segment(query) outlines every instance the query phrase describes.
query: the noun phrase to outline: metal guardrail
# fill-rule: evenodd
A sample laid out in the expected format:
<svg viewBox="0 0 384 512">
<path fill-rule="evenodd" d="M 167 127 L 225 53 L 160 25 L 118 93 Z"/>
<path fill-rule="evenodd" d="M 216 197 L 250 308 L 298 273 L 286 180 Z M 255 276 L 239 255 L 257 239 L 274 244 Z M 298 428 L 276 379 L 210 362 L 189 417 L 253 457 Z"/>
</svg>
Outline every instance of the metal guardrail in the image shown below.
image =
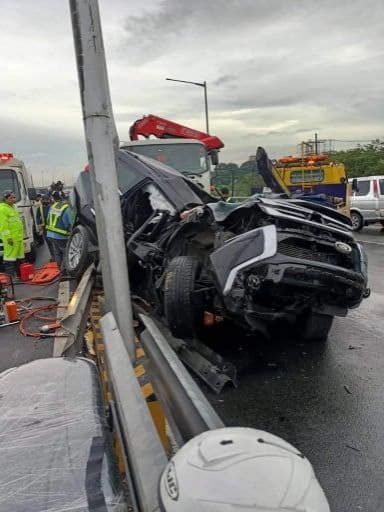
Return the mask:
<svg viewBox="0 0 384 512">
<path fill-rule="evenodd" d="M 137 510 L 141 512 L 150 512 L 159 510 L 158 495 L 158 485 L 161 474 L 167 463 L 167 459 L 136 376 L 124 342 L 112 313 L 108 313 L 100 320 L 101 330 L 103 335 L 108 372 L 114 399 L 113 409 L 118 433 L 128 467 L 128 476 L 131 481 L 130 490 L 134 497 L 133 502 L 137 504 Z"/>
<path fill-rule="evenodd" d="M 224 424 L 184 366 L 176 354 L 172 349 L 154 321 L 148 316 L 141 314 L 140 319 L 146 328 L 139 337 L 148 358 L 148 370 L 156 393 L 166 413 L 167 418 L 178 443 L 183 444 L 198 434 L 212 429 L 223 428 Z"/>
<path fill-rule="evenodd" d="M 105 349 L 105 358 L 108 375 L 109 388 L 112 398 L 110 405 L 113 421 L 114 429 L 119 438 L 127 471 L 127 477 L 132 506 L 136 512 L 159 511 L 158 494 L 159 480 L 168 460 L 144 397 L 132 363 L 112 312 L 108 313 L 99 320 Z M 177 356 L 153 320 L 144 314 L 139 316 L 145 327 L 140 337 L 146 355 L 150 380 L 161 403 L 177 445 L 180 447 L 193 437 L 205 431 L 224 427 L 223 423 Z"/>
<path fill-rule="evenodd" d="M 83 275 L 69 303 L 65 314 L 61 320 L 61 324 L 67 331 L 73 335 L 75 341 L 79 334 L 81 324 L 86 316 L 87 306 L 90 300 L 90 296 L 94 281 L 95 266 L 92 263 L 88 268 Z"/>
</svg>

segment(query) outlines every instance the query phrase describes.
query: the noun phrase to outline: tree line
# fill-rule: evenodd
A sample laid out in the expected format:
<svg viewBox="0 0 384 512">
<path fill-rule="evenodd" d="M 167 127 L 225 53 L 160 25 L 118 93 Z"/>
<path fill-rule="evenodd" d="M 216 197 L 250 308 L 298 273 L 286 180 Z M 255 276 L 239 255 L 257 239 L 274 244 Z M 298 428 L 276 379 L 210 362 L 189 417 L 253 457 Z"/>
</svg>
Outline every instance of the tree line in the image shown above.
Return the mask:
<svg viewBox="0 0 384 512">
<path fill-rule="evenodd" d="M 361 145 L 351 149 L 336 151 L 331 151 L 330 156 L 332 161 L 344 164 L 349 178 L 363 176 L 380 175 L 384 175 L 384 140 L 376 139 L 367 144 Z M 256 161 L 248 160 L 239 165 L 232 162 L 218 164 L 212 174 L 212 184 L 220 189 L 224 187 L 228 188 L 230 195 L 241 197 L 249 196 L 253 190 L 262 188 L 264 183 L 257 171 Z"/>
</svg>

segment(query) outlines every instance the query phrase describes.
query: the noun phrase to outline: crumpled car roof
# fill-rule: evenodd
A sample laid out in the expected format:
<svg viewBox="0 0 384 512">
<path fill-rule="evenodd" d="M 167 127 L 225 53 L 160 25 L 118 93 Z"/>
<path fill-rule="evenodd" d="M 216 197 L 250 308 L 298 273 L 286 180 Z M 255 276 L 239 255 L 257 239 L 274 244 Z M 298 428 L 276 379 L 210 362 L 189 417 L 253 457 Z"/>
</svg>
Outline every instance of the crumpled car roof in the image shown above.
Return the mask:
<svg viewBox="0 0 384 512">
<path fill-rule="evenodd" d="M 146 183 L 152 183 L 157 185 L 157 186 L 174 206 L 177 211 L 181 211 L 192 206 L 197 206 L 209 202 L 215 202 L 215 198 L 204 191 L 177 171 L 166 165 L 147 157 L 124 150 L 119 150 L 117 161 L 117 169 L 119 189 L 122 195 Z M 83 171 L 76 182 L 75 188 L 78 192 L 81 207 L 93 205 L 92 195 L 88 171 Z"/>
</svg>

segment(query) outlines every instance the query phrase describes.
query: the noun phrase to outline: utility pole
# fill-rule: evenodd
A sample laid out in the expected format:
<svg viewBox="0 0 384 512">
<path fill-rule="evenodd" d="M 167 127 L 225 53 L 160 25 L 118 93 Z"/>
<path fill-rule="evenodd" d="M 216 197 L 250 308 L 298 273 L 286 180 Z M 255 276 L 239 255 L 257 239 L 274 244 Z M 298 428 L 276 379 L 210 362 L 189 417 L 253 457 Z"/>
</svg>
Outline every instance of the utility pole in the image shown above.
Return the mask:
<svg viewBox="0 0 384 512">
<path fill-rule="evenodd" d="M 135 360 L 135 345 L 127 264 L 117 177 L 116 160 L 119 142 L 112 112 L 99 10 L 97 0 L 69 0 L 73 31 L 86 143 L 90 172 L 93 197 L 95 206 L 97 230 L 107 308 L 113 312 L 131 360 Z"/>
</svg>

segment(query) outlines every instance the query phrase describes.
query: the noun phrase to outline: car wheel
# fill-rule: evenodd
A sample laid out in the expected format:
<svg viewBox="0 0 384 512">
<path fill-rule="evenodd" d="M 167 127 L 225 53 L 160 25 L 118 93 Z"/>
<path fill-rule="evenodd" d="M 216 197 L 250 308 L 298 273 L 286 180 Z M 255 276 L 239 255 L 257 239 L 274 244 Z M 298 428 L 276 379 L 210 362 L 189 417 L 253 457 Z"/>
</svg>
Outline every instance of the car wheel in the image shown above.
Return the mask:
<svg viewBox="0 0 384 512">
<path fill-rule="evenodd" d="M 164 287 L 164 311 L 168 326 L 171 332 L 175 337 L 186 338 L 191 338 L 195 336 L 200 326 L 202 325 L 204 308 L 202 304 L 197 302 L 194 297 L 195 284 L 200 271 L 200 263 L 196 258 L 188 256 L 181 256 L 172 259 L 165 272 Z"/>
<path fill-rule="evenodd" d="M 85 271 L 91 262 L 91 257 L 88 251 L 89 245 L 89 235 L 87 229 L 80 225 L 75 227 L 70 236 L 67 243 L 65 257 L 65 264 L 68 274 L 73 277 L 80 277 Z"/>
<path fill-rule="evenodd" d="M 322 341 L 326 340 L 333 323 L 333 317 L 329 315 L 325 315 L 313 312 L 310 312 L 304 316 L 304 321 L 299 325 L 301 332 L 301 337 L 306 340 L 318 340 Z"/>
<path fill-rule="evenodd" d="M 357 212 L 351 212 L 351 217 L 352 227 L 354 231 L 358 231 L 362 229 L 363 227 L 363 219 L 361 215 Z"/>
<path fill-rule="evenodd" d="M 383 220 L 379 222 L 381 223 L 380 224 L 384 227 L 384 220 Z"/>
</svg>

